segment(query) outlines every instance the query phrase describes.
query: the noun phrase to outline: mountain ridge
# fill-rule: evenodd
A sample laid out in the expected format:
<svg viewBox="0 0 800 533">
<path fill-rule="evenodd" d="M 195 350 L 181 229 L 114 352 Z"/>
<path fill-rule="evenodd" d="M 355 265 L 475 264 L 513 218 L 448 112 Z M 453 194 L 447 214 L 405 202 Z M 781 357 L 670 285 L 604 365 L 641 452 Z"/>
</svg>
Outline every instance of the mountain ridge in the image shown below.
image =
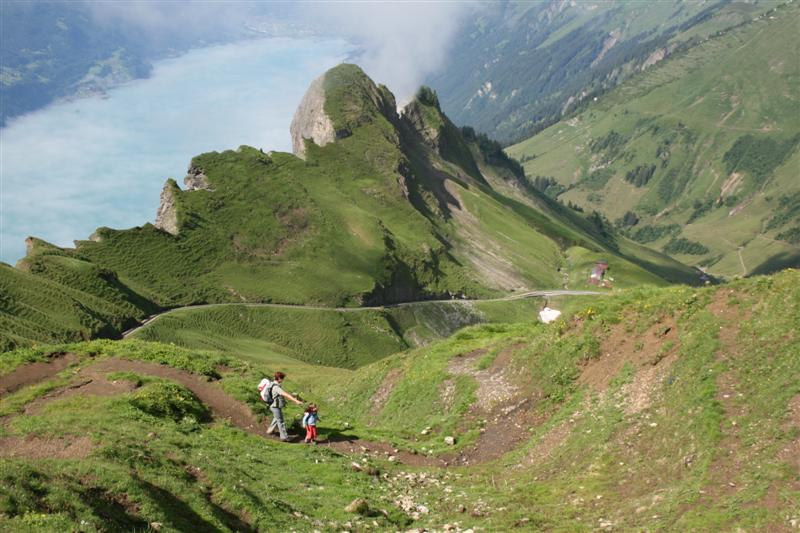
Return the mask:
<svg viewBox="0 0 800 533">
<path fill-rule="evenodd" d="M 388 89 L 371 81 L 358 66 L 343 64 L 330 70 L 310 88 L 313 112 L 300 112 L 292 128 L 297 154 L 263 151 L 249 147 L 193 157 L 182 189 L 170 178 L 163 189 L 155 223 L 123 231 L 100 227 L 88 240 L 76 241 L 74 249 L 59 248 L 32 238 L 28 255 L 18 265 L 26 274 L 23 285 L 43 276 L 78 290 L 111 295 L 115 301 L 142 303 L 146 307 L 172 307 L 203 303 L 251 301 L 336 306 L 374 305 L 432 298 L 494 296 L 518 290 L 559 287 L 579 270 L 587 271 L 593 260 L 613 257 L 622 286 L 671 281 L 698 281 L 694 270 L 640 249 L 523 185 L 521 169 L 487 138 L 455 127 L 440 110 L 435 93 L 424 88 L 400 115 Z M 139 304 L 115 319 L 115 328 L 150 314 Z M 327 118 L 335 136 L 315 137 L 314 126 Z M 125 288 L 127 297 L 114 292 L 114 282 Z M 85 311 L 75 310 L 67 314 L 79 319 Z"/>
</svg>

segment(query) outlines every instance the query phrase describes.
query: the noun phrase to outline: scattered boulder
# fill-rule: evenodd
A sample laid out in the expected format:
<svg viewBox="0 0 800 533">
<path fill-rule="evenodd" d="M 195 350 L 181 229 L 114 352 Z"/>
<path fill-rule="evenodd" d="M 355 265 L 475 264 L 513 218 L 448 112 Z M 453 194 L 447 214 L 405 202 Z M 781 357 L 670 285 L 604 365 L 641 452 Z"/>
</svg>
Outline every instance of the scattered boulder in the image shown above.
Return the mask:
<svg viewBox="0 0 800 533">
<path fill-rule="evenodd" d="M 455 438 L 452 436 L 446 436 L 444 439 L 445 444 L 451 446 L 455 445 Z"/>
<path fill-rule="evenodd" d="M 208 178 L 202 169 L 193 165 L 190 165 L 187 175 L 184 179 L 184 183 L 186 190 L 190 191 L 203 189 L 204 190 L 211 190 Z"/>
<path fill-rule="evenodd" d="M 345 512 L 359 514 L 365 514 L 369 510 L 369 506 L 367 501 L 363 498 L 357 498 L 344 508 Z"/>
<path fill-rule="evenodd" d="M 600 519 L 598 524 L 600 529 L 609 530 L 613 529 L 613 524 L 610 520 Z"/>
</svg>

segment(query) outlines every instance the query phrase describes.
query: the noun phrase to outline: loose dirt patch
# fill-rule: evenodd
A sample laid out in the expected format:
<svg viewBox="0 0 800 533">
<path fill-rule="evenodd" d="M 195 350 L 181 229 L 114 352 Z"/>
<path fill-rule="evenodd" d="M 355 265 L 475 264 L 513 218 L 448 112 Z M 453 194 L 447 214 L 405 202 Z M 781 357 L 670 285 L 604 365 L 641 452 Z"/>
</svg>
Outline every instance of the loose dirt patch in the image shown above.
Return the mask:
<svg viewBox="0 0 800 533">
<path fill-rule="evenodd" d="M 448 411 L 453 407 L 455 399 L 456 389 L 456 382 L 452 379 L 445 379 L 439 387 L 439 392 L 440 402 L 443 410 Z"/>
<path fill-rule="evenodd" d="M 720 198 L 724 200 L 728 196 L 732 195 L 735 191 L 736 187 L 742 182 L 743 174 L 737 172 L 733 172 L 726 181 L 722 185 L 720 194 Z"/>
<path fill-rule="evenodd" d="M 715 294 L 713 299 L 707 308 L 720 322 L 718 338 L 721 345 L 721 349 L 719 355 L 721 359 L 738 355 L 738 345 L 737 338 L 739 334 L 739 327 L 740 323 L 749 321 L 752 317 L 752 310 L 749 309 L 741 310 L 739 306 L 731 303 L 730 299 L 736 295 L 735 291 L 729 290 L 719 290 Z"/>
<path fill-rule="evenodd" d="M 716 379 L 716 399 L 722 407 L 724 415 L 721 428 L 722 437 L 717 446 L 717 454 L 709 467 L 707 484 L 703 489 L 702 497 L 698 501 L 698 505 L 706 505 L 723 497 L 735 494 L 740 488 L 735 484 L 747 461 L 747 455 L 742 447 L 739 427 L 736 422 L 747 413 L 746 397 L 739 390 L 740 385 L 733 371 L 729 370 L 718 375 Z M 737 340 L 739 333 L 739 324 L 743 319 L 738 306 L 730 304 L 730 298 L 735 292 L 720 290 L 715 294 L 714 298 L 707 308 L 720 322 L 718 337 L 720 345 L 716 358 L 720 361 L 738 357 L 739 353 Z M 744 314 L 749 318 L 749 311 Z"/>
<path fill-rule="evenodd" d="M 625 410 L 626 414 L 635 414 L 643 411 L 652 405 L 655 393 L 661 383 L 668 378 L 669 369 L 678 359 L 677 349 L 674 349 L 656 363 L 644 364 L 637 369 L 632 382 L 623 386 L 621 392 L 626 397 Z"/>
<path fill-rule="evenodd" d="M 0 456 L 10 458 L 39 459 L 53 458 L 62 459 L 85 458 L 92 452 L 92 443 L 90 437 L 62 438 L 45 438 L 32 435 L 22 437 L 12 436 L 0 437 Z"/>
<path fill-rule="evenodd" d="M 390 443 L 369 441 L 354 437 L 350 439 L 341 440 L 319 443 L 323 446 L 329 447 L 341 453 L 352 454 L 360 454 L 387 459 L 391 458 L 396 461 L 407 465 L 420 467 L 425 466 L 437 466 L 442 467 L 448 465 L 448 461 L 444 458 L 440 457 L 432 457 L 421 454 L 416 454 L 403 450 L 396 449 Z"/>
<path fill-rule="evenodd" d="M 402 370 L 399 368 L 392 368 L 387 374 L 378 389 L 373 395 L 371 399 L 371 407 L 370 412 L 373 417 L 379 415 L 395 386 L 402 374 Z"/>
<path fill-rule="evenodd" d="M 677 358 L 676 354 L 679 344 L 677 326 L 675 317 L 667 317 L 649 328 L 642 336 L 636 336 L 626 331 L 624 323 L 614 325 L 601 344 L 600 356 L 590 361 L 585 365 L 579 378 L 579 383 L 587 385 L 597 392 L 605 391 L 614 377 L 618 375 L 626 363 L 632 363 L 637 369 L 637 375 L 642 374 L 630 389 L 635 398 L 634 402 L 640 407 L 648 402 L 658 379 Z M 658 365 L 658 370 L 652 369 Z M 643 373 L 640 367 L 644 367 Z"/>
<path fill-rule="evenodd" d="M 0 377 L 0 396 L 16 391 L 25 386 L 40 382 L 59 373 L 77 360 L 77 355 L 70 353 L 57 352 L 49 355 L 50 362 L 37 362 L 23 365 L 6 375 Z"/>
<path fill-rule="evenodd" d="M 573 429 L 568 421 L 564 421 L 547 432 L 542 438 L 529 452 L 527 458 L 528 465 L 536 465 L 540 464 L 552 456 L 554 450 L 558 448 L 567 438 Z"/>
<path fill-rule="evenodd" d="M 486 425 L 482 430 L 476 444 L 470 448 L 464 450 L 457 455 L 447 457 L 448 462 L 465 465 L 487 462 L 499 458 L 530 438 L 530 429 L 539 425 L 544 422 L 544 418 L 537 414 L 533 408 L 538 398 L 525 398 L 520 401 L 503 409 L 497 409 L 493 411 Z"/>
<path fill-rule="evenodd" d="M 514 397 L 520 388 L 512 384 L 509 378 L 509 364 L 511 356 L 521 345 L 515 345 L 501 352 L 486 369 L 477 369 L 476 365 L 488 351 L 483 349 L 476 350 L 466 355 L 455 357 L 449 362 L 448 373 L 455 375 L 467 375 L 473 377 L 479 386 L 476 395 L 481 409 L 488 411 L 497 405 L 506 403 Z"/>
<path fill-rule="evenodd" d="M 541 393 L 535 391 L 524 391 L 514 383 L 513 369 L 510 363 L 513 353 L 525 345 L 520 343 L 511 346 L 500 352 L 486 369 L 476 369 L 477 362 L 486 354 L 486 350 L 477 350 L 466 355 L 452 359 L 448 370 L 451 374 L 472 376 L 478 382 L 478 389 L 476 394 L 478 401 L 470 410 L 467 417 L 472 420 L 484 419 L 486 423 L 482 429 L 475 445 L 456 454 L 445 457 L 448 462 L 466 465 L 490 461 L 498 458 L 530 438 L 530 429 L 543 423 L 545 417 L 534 409 Z"/>
</svg>

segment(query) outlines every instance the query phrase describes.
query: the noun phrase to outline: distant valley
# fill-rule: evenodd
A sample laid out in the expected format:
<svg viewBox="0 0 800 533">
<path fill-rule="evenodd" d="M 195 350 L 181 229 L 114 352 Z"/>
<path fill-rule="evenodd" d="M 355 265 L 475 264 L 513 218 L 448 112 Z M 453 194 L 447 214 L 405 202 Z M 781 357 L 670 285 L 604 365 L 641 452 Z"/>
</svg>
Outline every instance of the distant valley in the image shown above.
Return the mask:
<svg viewBox="0 0 800 533">
<path fill-rule="evenodd" d="M 720 275 L 729 277 L 768 272 L 800 263 L 800 210 L 800 110 L 796 32 L 799 9 L 794 2 L 767 12 L 754 21 L 726 31 L 638 75 L 575 114 L 507 151 L 522 162 L 529 178 L 543 190 L 567 203 L 603 213 L 607 220 L 635 240 Z"/>
</svg>

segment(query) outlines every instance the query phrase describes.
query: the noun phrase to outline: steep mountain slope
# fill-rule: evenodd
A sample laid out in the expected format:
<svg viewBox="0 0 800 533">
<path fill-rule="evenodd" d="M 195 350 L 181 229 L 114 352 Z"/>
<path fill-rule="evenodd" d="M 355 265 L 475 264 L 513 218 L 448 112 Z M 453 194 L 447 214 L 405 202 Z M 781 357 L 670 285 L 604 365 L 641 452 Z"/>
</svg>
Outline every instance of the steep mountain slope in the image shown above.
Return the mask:
<svg viewBox="0 0 800 533">
<path fill-rule="evenodd" d="M 612 258 L 626 285 L 697 280 L 694 271 L 667 258 L 644 254 L 599 227 L 524 185 L 519 168 L 495 144 L 469 130 L 466 138 L 440 111 L 435 93 L 427 89 L 398 116 L 393 95 L 383 86 L 376 86 L 356 65 L 340 65 L 313 83 L 297 112 L 292 128 L 296 154 L 263 152 L 250 147 L 194 157 L 182 191 L 174 180 L 167 180 L 155 224 L 126 230 L 98 229 L 88 241 L 76 241 L 76 249 L 61 249 L 31 238 L 28 255 L 17 265 L 31 274 L 81 290 L 86 268 L 104 272 L 132 296 L 126 301 L 135 307 L 115 317 L 116 323 L 129 321 L 152 307 L 170 307 L 207 302 L 269 302 L 332 305 L 376 304 L 439 297 L 472 297 L 503 294 L 520 289 L 561 287 L 574 271 L 583 279 L 592 259 Z M 12 305 L 31 305 L 21 299 Z M 38 307 L 36 312 L 56 311 Z M 510 198 L 501 189 L 514 192 Z"/>
<path fill-rule="evenodd" d="M 38 274 L 22 271 L 0 263 L 0 352 L 35 341 L 50 343 L 74 340 L 84 340 L 99 336 L 115 336 L 156 310 L 157 306 L 134 293 L 119 281 L 114 273 L 87 262 L 60 255 L 49 257 L 42 265 L 42 270 L 32 267 Z"/>
<path fill-rule="evenodd" d="M 559 199 L 603 212 L 638 241 L 671 254 L 681 260 L 707 267 L 715 274 L 730 276 L 769 271 L 800 261 L 798 202 L 800 191 L 800 97 L 797 26 L 800 10 L 795 3 L 777 8 L 757 20 L 718 35 L 636 77 L 587 107 L 584 111 L 507 150 L 523 162 L 527 173 L 546 186 L 560 184 Z"/>
<path fill-rule="evenodd" d="M 559 119 L 563 114 L 620 82 L 718 31 L 732 27 L 758 16 L 781 2 L 776 0 L 745 2 L 722 1 L 706 2 L 654 2 L 608 1 L 603 2 L 552 0 L 541 2 L 502 1 L 490 3 L 478 11 L 471 24 L 459 33 L 446 65 L 428 82 L 440 92 L 444 110 L 458 123 L 473 125 L 505 143 L 519 141 Z"/>
<path fill-rule="evenodd" d="M 158 529 L 163 531 L 340 530 L 393 530 L 413 527 L 434 530 L 557 530 L 784 531 L 796 526 L 800 517 L 800 417 L 800 307 L 800 271 L 788 271 L 711 288 L 643 288 L 577 305 L 555 324 L 486 325 L 470 328 L 445 341 L 390 357 L 354 371 L 309 365 L 283 356 L 257 366 L 231 356 L 139 341 L 96 341 L 4 353 L 0 358 L 0 416 L 4 416 L 0 446 L 0 529 L 37 531 Z M 281 443 L 266 436 L 265 409 L 253 386 L 278 368 L 289 372 L 288 390 L 320 405 L 320 447 Z M 300 409 L 293 405 L 286 409 L 291 432 L 298 434 Z"/>
</svg>

